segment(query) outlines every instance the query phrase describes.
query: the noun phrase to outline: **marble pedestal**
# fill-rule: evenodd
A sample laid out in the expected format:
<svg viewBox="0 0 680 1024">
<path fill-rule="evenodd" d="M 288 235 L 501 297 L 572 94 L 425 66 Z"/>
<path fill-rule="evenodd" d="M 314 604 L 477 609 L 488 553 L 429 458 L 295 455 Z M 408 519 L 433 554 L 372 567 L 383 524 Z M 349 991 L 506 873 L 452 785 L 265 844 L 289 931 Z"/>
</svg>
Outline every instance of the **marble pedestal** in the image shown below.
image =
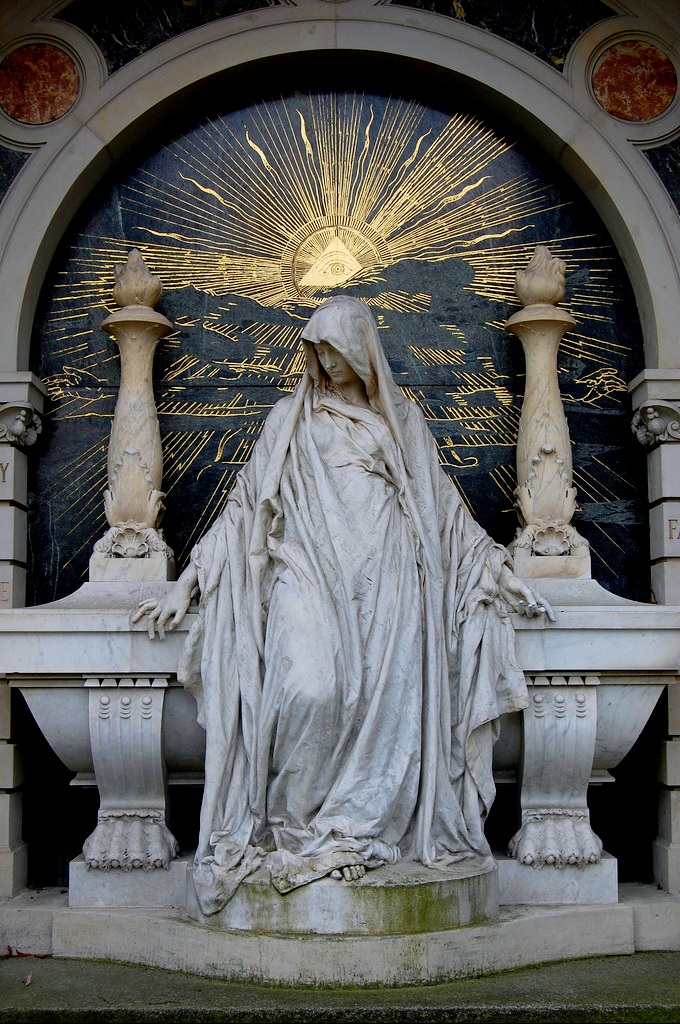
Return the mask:
<svg viewBox="0 0 680 1024">
<path fill-rule="evenodd" d="M 177 908 L 197 922 L 232 931 L 288 935 L 328 934 L 399 935 L 446 930 L 493 919 L 499 912 L 498 872 L 493 858 L 468 859 L 445 869 L 426 868 L 410 861 L 369 871 L 360 881 L 346 882 L 325 878 L 282 895 L 271 885 L 268 872 L 262 868 L 244 880 L 222 912 L 208 917 L 202 914 L 194 890 L 191 859 L 182 858 L 172 861 L 168 868 L 151 871 L 114 869 L 104 871 L 89 869 L 82 856 L 70 863 L 69 906 L 73 908 Z"/>
<path fill-rule="evenodd" d="M 207 917 L 199 909 L 190 870 L 187 890 L 187 913 L 197 922 L 232 931 L 247 931 L 255 933 L 302 935 L 402 935 L 446 930 L 495 918 L 499 912 L 498 876 L 494 858 L 467 859 L 444 869 L 428 868 L 413 862 L 403 862 L 374 869 L 354 883 L 324 878 L 281 895 L 271 884 L 268 872 L 263 867 L 244 880 L 221 912 Z"/>
</svg>

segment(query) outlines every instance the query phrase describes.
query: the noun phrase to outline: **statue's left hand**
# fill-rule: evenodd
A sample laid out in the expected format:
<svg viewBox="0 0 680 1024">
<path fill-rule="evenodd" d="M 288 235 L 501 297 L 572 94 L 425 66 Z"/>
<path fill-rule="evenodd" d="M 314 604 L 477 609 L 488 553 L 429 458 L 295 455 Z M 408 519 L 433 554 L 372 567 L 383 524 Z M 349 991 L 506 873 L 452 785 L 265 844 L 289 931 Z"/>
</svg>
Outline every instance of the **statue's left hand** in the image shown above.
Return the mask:
<svg viewBox="0 0 680 1024">
<path fill-rule="evenodd" d="M 545 614 L 551 622 L 556 621 L 555 613 L 547 600 L 539 595 L 522 580 L 516 576 L 504 565 L 498 580 L 499 595 L 517 612 L 530 618 Z"/>
</svg>

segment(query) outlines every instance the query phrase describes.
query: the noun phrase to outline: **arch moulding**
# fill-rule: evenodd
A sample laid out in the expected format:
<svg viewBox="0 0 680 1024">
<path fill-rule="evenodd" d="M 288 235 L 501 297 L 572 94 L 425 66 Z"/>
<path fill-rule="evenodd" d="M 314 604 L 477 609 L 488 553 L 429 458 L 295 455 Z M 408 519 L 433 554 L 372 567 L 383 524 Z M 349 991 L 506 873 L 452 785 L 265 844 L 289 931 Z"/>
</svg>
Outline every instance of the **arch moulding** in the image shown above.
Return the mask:
<svg viewBox="0 0 680 1024">
<path fill-rule="evenodd" d="M 566 76 L 514 45 L 480 29 L 434 14 L 388 6 L 369 6 L 362 0 L 336 5 L 319 0 L 307 0 L 298 7 L 283 6 L 231 17 L 183 34 L 137 58 L 102 83 L 100 75 L 91 75 L 73 112 L 36 132 L 34 151 L 5 197 L 0 216 L 0 294 L 3 298 L 5 342 L 0 353 L 0 373 L 9 374 L 27 369 L 31 330 L 39 292 L 54 249 L 87 194 L 103 176 L 144 134 L 181 104 L 184 108 L 216 76 L 260 60 L 323 50 L 362 51 L 413 59 L 450 75 L 467 96 L 476 96 L 537 142 L 587 195 L 609 230 L 627 268 L 639 307 L 649 369 L 677 366 L 676 337 L 677 310 L 680 306 L 680 220 L 669 196 L 642 153 L 626 138 L 626 126 L 609 117 L 586 96 L 581 80 L 591 32 L 595 46 L 603 34 L 601 24 L 582 36 L 574 48 Z M 612 18 L 612 30 L 624 19 Z"/>
</svg>

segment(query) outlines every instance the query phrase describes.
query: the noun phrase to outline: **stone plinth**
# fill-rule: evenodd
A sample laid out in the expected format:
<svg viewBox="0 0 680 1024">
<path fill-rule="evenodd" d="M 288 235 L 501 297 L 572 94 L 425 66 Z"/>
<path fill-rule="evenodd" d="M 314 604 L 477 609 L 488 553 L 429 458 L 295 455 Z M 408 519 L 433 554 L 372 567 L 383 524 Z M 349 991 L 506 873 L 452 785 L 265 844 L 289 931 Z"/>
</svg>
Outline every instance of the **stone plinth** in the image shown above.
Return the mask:
<svg viewBox="0 0 680 1024">
<path fill-rule="evenodd" d="M 234 895 L 220 913 L 206 917 L 200 912 L 191 880 L 188 885 L 188 913 L 194 920 L 227 930 L 257 933 L 301 935 L 319 934 L 336 935 L 400 935 L 442 931 L 495 918 L 499 909 L 497 872 L 494 858 L 467 859 L 444 869 L 428 868 L 411 861 L 369 871 L 361 880 L 350 882 L 322 879 L 282 895 L 271 885 L 268 872 L 263 867 L 243 881 Z"/>
<path fill-rule="evenodd" d="M 170 862 L 167 869 L 147 871 L 141 869 L 125 870 L 116 867 L 106 871 L 89 868 L 82 855 L 72 860 L 69 866 L 69 906 L 76 908 L 173 908 L 184 909 L 187 895 L 187 873 L 189 862 L 185 857 Z"/>
<path fill-rule="evenodd" d="M 605 853 L 600 863 L 579 866 L 573 865 L 556 866 L 546 865 L 535 867 L 522 864 L 510 857 L 498 858 L 499 886 L 500 905 L 528 905 L 539 906 L 614 904 L 618 902 L 618 875 L 616 859 Z"/>
</svg>

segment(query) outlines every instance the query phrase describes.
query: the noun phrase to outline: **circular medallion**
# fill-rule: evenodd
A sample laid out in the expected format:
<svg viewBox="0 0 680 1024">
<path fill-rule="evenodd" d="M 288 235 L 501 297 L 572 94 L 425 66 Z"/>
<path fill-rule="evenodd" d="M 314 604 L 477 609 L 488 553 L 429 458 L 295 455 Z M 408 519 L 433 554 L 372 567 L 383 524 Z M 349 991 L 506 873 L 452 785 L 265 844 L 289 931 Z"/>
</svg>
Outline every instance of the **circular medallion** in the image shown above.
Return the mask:
<svg viewBox="0 0 680 1024">
<path fill-rule="evenodd" d="M 638 40 L 625 40 L 611 46 L 600 56 L 593 70 L 592 81 L 595 96 L 600 105 L 612 116 L 628 121 L 636 122 L 647 121 L 659 116 L 668 108 L 677 91 L 677 78 L 674 66 L 666 54 L 651 44 Z"/>
<path fill-rule="evenodd" d="M 48 124 L 67 113 L 72 107 L 78 96 L 80 85 L 80 74 L 73 58 L 63 50 L 55 45 L 47 43 L 29 43 L 14 49 L 0 64 L 0 107 L 7 116 L 20 123 L 34 125 Z"/>
</svg>

